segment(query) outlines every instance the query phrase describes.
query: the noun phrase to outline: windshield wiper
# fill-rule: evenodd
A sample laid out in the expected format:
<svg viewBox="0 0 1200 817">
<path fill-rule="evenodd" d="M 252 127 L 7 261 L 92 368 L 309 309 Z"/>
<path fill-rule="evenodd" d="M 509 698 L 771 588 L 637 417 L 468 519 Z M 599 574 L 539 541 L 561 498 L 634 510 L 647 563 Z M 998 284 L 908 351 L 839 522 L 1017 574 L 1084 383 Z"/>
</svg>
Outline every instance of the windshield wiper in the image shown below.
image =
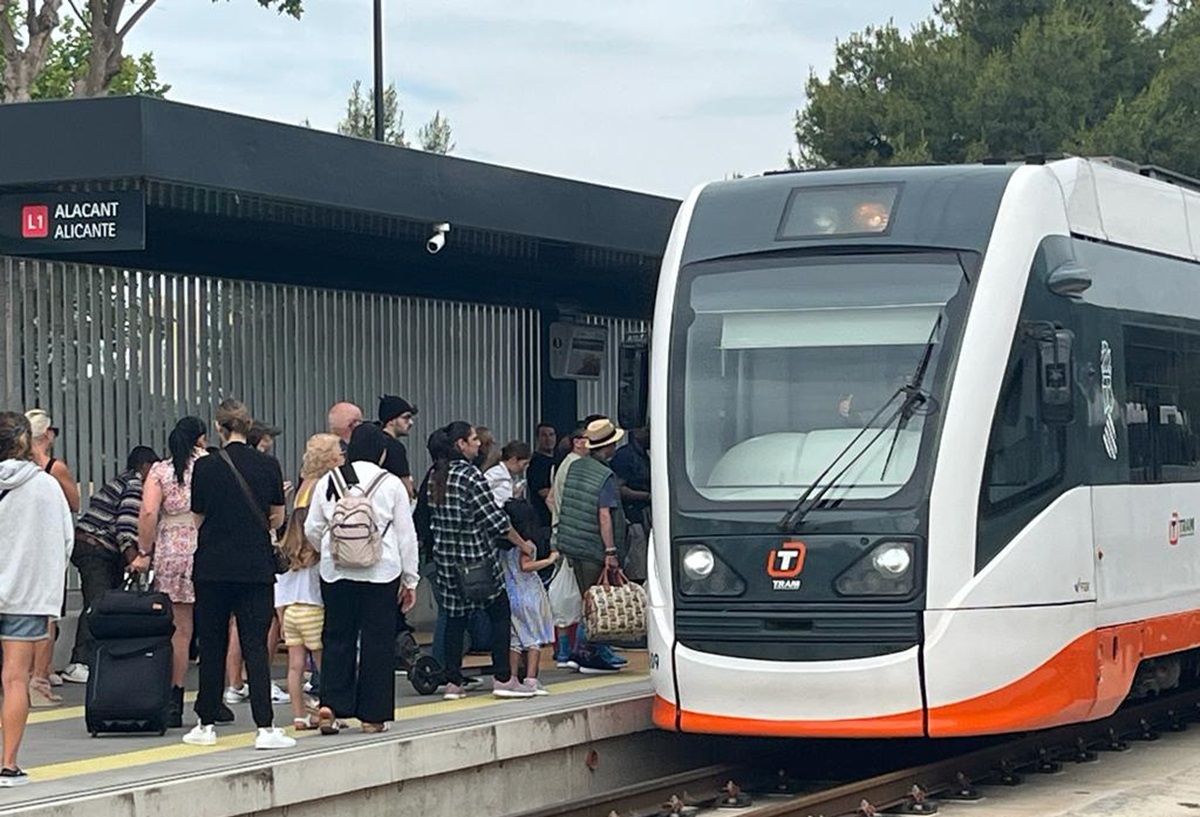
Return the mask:
<svg viewBox="0 0 1200 817">
<path fill-rule="evenodd" d="M 860 439 L 871 430 L 875 422 L 904 392 L 904 386 L 894 392 L 885 403 L 870 419 L 867 423 L 804 491 L 791 508 L 780 520 L 779 527 L 785 531 L 790 531 L 798 525 L 812 508 L 817 506 L 828 492 L 861 458 L 886 431 L 889 427 L 900 415 L 903 408 L 903 404 L 895 410 L 884 424 L 877 429 L 877 433 L 861 449 L 812 499 L 811 503 L 806 505 L 818 486 L 853 448 Z"/>
<path fill-rule="evenodd" d="M 779 522 L 779 527 L 787 533 L 795 529 L 813 508 L 819 507 L 825 496 L 835 487 L 839 487 L 841 480 L 887 431 L 893 422 L 898 422 L 884 465 L 883 474 L 888 469 L 901 429 L 918 413 L 927 414 L 937 410 L 936 400 L 921 388 L 931 360 L 937 331 L 942 319 L 940 313 L 932 329 L 917 367 L 907 383 L 896 390 L 866 424 L 806 489 Z M 852 459 L 817 492 L 817 488 L 866 433 L 871 430 L 875 422 L 902 394 L 905 399 Z M 852 484 L 844 487 L 856 487 Z"/>
<path fill-rule="evenodd" d="M 928 414 L 936 410 L 937 406 L 933 397 L 921 389 L 925 377 L 930 363 L 937 333 L 942 321 L 942 314 L 939 313 L 926 344 L 917 368 L 909 382 L 901 389 L 906 395 L 900 410 L 900 416 L 880 476 L 881 481 L 886 474 L 901 432 L 917 413 Z"/>
</svg>

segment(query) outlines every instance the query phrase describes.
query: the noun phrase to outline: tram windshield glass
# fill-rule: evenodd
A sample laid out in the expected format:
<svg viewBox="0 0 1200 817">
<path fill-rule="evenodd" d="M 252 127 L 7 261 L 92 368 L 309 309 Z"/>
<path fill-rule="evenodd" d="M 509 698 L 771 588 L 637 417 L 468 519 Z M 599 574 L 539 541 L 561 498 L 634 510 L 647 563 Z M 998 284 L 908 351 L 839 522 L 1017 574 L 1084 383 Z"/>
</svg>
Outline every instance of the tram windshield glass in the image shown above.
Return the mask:
<svg viewBox="0 0 1200 817">
<path fill-rule="evenodd" d="M 673 377 L 684 376 L 673 385 L 671 418 L 682 418 L 681 437 L 687 481 L 699 496 L 714 502 L 790 502 L 818 478 L 841 452 L 847 453 L 819 484 L 836 481 L 829 499 L 879 499 L 894 495 L 913 477 L 923 432 L 935 422 L 923 410 L 904 423 L 892 422 L 877 440 L 871 441 L 904 400 L 897 390 L 910 383 L 927 358 L 921 388 L 935 414 L 940 401 L 938 367 L 944 359 L 952 321 L 946 318 L 948 304 L 966 288 L 966 276 L 955 255 L 885 254 L 811 259 L 701 263 L 681 271 L 680 311 L 676 319 Z"/>
</svg>

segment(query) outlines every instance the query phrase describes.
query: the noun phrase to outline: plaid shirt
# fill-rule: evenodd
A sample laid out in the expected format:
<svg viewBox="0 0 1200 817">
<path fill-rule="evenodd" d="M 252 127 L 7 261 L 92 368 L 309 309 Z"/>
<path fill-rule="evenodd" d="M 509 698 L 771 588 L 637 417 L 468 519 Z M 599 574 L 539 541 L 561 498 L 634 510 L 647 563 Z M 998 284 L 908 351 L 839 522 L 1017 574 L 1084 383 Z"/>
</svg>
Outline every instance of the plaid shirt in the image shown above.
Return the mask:
<svg viewBox="0 0 1200 817">
<path fill-rule="evenodd" d="M 444 502 L 430 505 L 430 524 L 434 545 L 434 559 L 437 570 L 436 590 L 440 607 L 450 617 L 466 616 L 471 610 L 482 608 L 487 605 L 468 601 L 461 595 L 456 567 L 481 560 L 490 560 L 496 581 L 497 593 L 504 588 L 502 568 L 497 556 L 496 539 L 508 531 L 509 521 L 504 511 L 497 507 L 485 478 L 476 466 L 464 460 L 454 460 L 450 462 Z"/>
</svg>

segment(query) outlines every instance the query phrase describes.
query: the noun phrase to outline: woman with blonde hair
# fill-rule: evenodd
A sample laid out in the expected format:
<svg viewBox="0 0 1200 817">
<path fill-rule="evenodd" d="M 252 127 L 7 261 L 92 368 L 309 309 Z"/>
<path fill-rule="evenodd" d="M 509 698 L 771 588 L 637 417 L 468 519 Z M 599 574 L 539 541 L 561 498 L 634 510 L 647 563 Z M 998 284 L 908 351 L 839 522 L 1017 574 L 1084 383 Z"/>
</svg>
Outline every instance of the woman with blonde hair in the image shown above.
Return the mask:
<svg viewBox="0 0 1200 817">
<path fill-rule="evenodd" d="M 305 536 L 304 527 L 314 487 L 323 476 L 345 463 L 339 439 L 335 434 L 318 433 L 308 439 L 302 461 L 299 490 L 280 547 L 288 561 L 289 571 L 279 576 L 275 588 L 275 603 L 288 656 L 287 684 L 296 730 L 314 729 L 317 725 L 306 712 L 302 685 L 307 656 L 311 653 L 316 671 L 320 672 L 323 646 L 322 637 L 325 616 L 319 574 L 320 553 Z"/>
<path fill-rule="evenodd" d="M 31 432 L 31 461 L 56 480 L 72 513 L 78 513 L 81 506 L 80 491 L 72 472 L 63 460 L 53 456 L 53 448 L 61 430 L 54 425 L 50 416 L 44 409 L 34 408 L 25 413 Z M 55 706 L 62 702 L 62 696 L 52 691 L 52 686 L 61 686 L 62 677 L 52 670 L 53 646 L 57 636 L 57 623 L 52 617 L 49 627 L 49 637 L 37 644 L 34 671 L 30 689 L 31 704 L 38 707 Z M 60 617 L 65 615 L 65 605 L 60 611 Z M 64 592 L 66 582 L 64 574 Z"/>
</svg>

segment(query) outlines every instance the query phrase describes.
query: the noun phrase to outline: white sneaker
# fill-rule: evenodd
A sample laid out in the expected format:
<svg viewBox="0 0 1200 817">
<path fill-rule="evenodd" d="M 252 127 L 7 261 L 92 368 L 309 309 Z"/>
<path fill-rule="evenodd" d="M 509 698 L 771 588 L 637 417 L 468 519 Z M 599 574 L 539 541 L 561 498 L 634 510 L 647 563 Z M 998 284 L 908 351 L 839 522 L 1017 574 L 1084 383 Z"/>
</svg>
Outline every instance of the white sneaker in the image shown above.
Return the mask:
<svg viewBox="0 0 1200 817">
<path fill-rule="evenodd" d="M 183 742 L 190 745 L 203 746 L 212 746 L 216 744 L 216 736 L 213 724 L 205 725 L 197 723 L 195 727 L 182 738 Z"/>
<path fill-rule="evenodd" d="M 272 683 L 271 688 L 271 699 L 273 704 L 288 704 L 291 700 L 289 693 L 285 691 L 276 683 Z"/>
<path fill-rule="evenodd" d="M 49 672 L 48 679 L 51 687 L 58 687 L 62 686 L 64 682 L 62 677 L 60 674 L 53 672 Z"/>
<path fill-rule="evenodd" d="M 235 704 L 244 703 L 249 697 L 249 688 L 248 684 L 244 684 L 240 687 L 227 687 L 223 695 L 223 699 L 226 704 Z"/>
<path fill-rule="evenodd" d="M 90 673 L 88 665 L 77 663 L 72 663 L 67 666 L 61 675 L 62 680 L 68 682 L 82 684 L 86 684 Z"/>
<path fill-rule="evenodd" d="M 296 745 L 296 740 L 285 734 L 279 727 L 269 727 L 267 728 L 259 728 L 255 741 L 255 748 L 261 750 L 292 748 Z"/>
</svg>

